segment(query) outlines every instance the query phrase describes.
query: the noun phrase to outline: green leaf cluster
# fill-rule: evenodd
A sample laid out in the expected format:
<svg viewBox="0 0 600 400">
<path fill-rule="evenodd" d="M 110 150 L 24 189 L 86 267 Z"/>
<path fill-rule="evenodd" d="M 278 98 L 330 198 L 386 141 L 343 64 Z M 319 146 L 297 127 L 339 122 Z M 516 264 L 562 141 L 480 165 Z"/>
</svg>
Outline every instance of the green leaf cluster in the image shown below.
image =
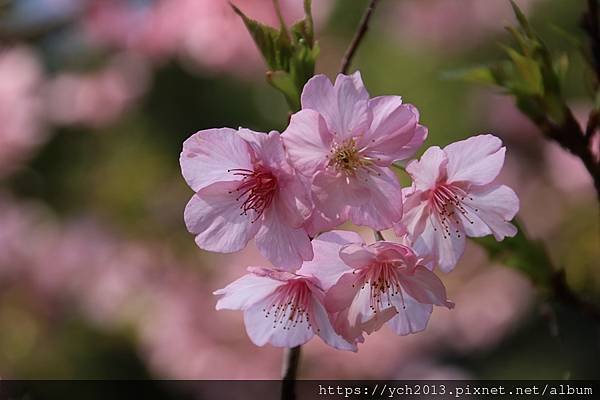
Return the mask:
<svg viewBox="0 0 600 400">
<path fill-rule="evenodd" d="M 303 19 L 288 27 L 282 17 L 277 0 L 272 0 L 280 21 L 280 28 L 268 26 L 248 17 L 238 8 L 232 4 L 233 9 L 242 19 L 264 59 L 269 69 L 266 75 L 267 81 L 284 95 L 291 110 L 296 111 L 300 109 L 300 96 L 305 83 L 314 75 L 315 65 L 319 52 L 319 47 L 314 36 L 314 29 L 311 8 L 311 0 L 304 0 L 304 7 L 305 15 Z"/>
<path fill-rule="evenodd" d="M 492 236 L 472 239 L 484 248 L 485 248 L 491 259 L 500 262 L 505 265 L 521 272 L 530 278 L 532 282 L 541 289 L 550 289 L 551 282 L 555 272 L 550 259 L 543 245 L 540 241 L 529 239 L 525 233 L 524 228 L 514 220 L 514 223 L 518 229 L 518 234 L 511 238 L 506 238 L 501 242 L 496 241 Z"/>
<path fill-rule="evenodd" d="M 447 77 L 475 83 L 492 85 L 500 87 L 506 92 L 515 97 L 518 108 L 538 124 L 551 123 L 561 126 L 566 118 L 567 108 L 561 92 L 561 88 L 568 66 L 568 59 L 565 53 L 554 58 L 545 44 L 533 30 L 526 17 L 515 3 L 510 0 L 518 23 L 515 27 L 510 26 L 506 28 L 510 33 L 517 44 L 513 47 L 500 45 L 506 54 L 507 58 L 491 65 L 475 67 L 451 72 Z"/>
</svg>

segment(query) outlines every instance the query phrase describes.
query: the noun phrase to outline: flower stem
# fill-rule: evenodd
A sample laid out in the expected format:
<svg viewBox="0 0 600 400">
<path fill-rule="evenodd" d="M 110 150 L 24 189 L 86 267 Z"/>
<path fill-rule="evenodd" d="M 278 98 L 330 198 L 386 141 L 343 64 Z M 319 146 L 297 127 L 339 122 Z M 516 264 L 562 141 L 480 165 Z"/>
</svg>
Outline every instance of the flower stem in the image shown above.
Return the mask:
<svg viewBox="0 0 600 400">
<path fill-rule="evenodd" d="M 295 389 L 295 385 L 301 352 L 301 345 L 295 347 L 286 349 L 283 356 L 282 379 L 282 383 L 281 400 L 293 400 L 296 398 Z M 368 24 L 374 10 L 379 0 L 371 0 L 363 15 L 358 28 L 341 62 L 340 73 L 346 73 L 349 67 L 353 57 L 368 29 Z M 375 231 L 375 236 L 377 240 L 385 240 L 379 231 Z M 274 0 L 276 8 L 278 8 L 278 2 Z"/>
<path fill-rule="evenodd" d="M 301 352 L 301 346 L 297 346 L 292 348 L 288 348 L 284 350 L 283 358 L 282 379 L 282 383 L 281 400 L 293 400 L 296 398 L 295 389 L 295 385 Z"/>
<path fill-rule="evenodd" d="M 357 30 L 351 42 L 342 59 L 339 72 L 345 75 L 350 66 L 352 60 L 358 48 L 368 29 L 370 19 L 377 4 L 379 0 L 370 0 L 369 4 L 366 9 L 362 17 Z"/>
</svg>

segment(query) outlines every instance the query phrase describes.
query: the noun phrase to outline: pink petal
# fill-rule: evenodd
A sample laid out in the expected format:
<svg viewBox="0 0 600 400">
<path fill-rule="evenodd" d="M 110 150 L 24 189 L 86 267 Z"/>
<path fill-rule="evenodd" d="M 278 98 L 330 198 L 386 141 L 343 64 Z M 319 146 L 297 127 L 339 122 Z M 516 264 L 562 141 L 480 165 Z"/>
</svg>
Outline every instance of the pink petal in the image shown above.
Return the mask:
<svg viewBox="0 0 600 400">
<path fill-rule="evenodd" d="M 415 154 L 423 144 L 428 135 L 428 130 L 425 126 L 421 125 L 417 125 L 415 132 L 411 140 L 406 144 L 400 150 L 395 153 L 399 164 L 402 165 L 405 163 L 404 160 L 407 160 L 414 156 Z"/>
<path fill-rule="evenodd" d="M 324 75 L 320 74 L 313 76 L 305 85 L 301 97 L 302 110 L 309 109 L 314 110 L 322 115 L 331 129 L 336 129 L 335 121 L 338 119 L 338 108 L 336 96 L 332 82 Z"/>
<path fill-rule="evenodd" d="M 189 231 L 196 235 L 196 242 L 200 248 L 211 251 L 228 253 L 238 251 L 245 247 L 248 241 L 254 237 L 259 227 L 258 223 L 251 223 L 254 217 L 252 213 L 248 215 L 241 215 L 240 204 L 236 199 L 235 193 L 230 193 L 237 188 L 239 182 L 220 182 L 211 185 L 199 191 L 187 204 L 184 214 L 185 223 Z"/>
<path fill-rule="evenodd" d="M 310 216 L 313 209 L 309 186 L 299 178 L 302 178 L 293 171 L 289 174 L 285 174 L 279 170 L 278 181 L 279 189 L 274 199 L 274 206 L 283 219 L 291 226 L 297 228 L 301 227 Z"/>
<path fill-rule="evenodd" d="M 466 211 L 466 213 L 457 213 L 458 218 L 460 219 L 462 228 L 467 236 L 472 237 L 483 237 L 492 234 L 492 232 L 488 225 L 478 216 L 479 212 L 473 208 L 463 203 L 463 207 Z"/>
<path fill-rule="evenodd" d="M 273 293 L 277 287 L 283 285 L 284 282 L 271 279 L 267 277 L 260 276 L 250 273 L 233 282 L 222 289 L 216 290 L 213 294 L 222 296 L 218 301 L 216 305 L 217 310 L 227 309 L 234 310 L 244 310 Z"/>
<path fill-rule="evenodd" d="M 349 342 L 353 342 L 362 343 L 364 342 L 362 327 L 357 325 L 351 326 L 348 317 L 348 310 L 347 308 L 336 314 L 333 314 L 334 318 L 333 322 L 334 330 L 345 340 Z"/>
<path fill-rule="evenodd" d="M 403 227 L 410 236 L 415 237 L 420 235 L 425 228 L 426 221 L 430 214 L 429 203 L 423 193 L 423 192 L 418 191 L 404 197 L 404 214 L 402 218 L 402 229 Z M 398 232 L 398 229 L 395 229 L 396 234 L 400 233 L 401 236 L 403 232 Z M 407 192 L 403 189 L 403 193 Z"/>
<path fill-rule="evenodd" d="M 394 318 L 397 314 L 397 310 L 393 307 L 388 308 L 378 313 L 372 318 L 367 321 L 363 322 L 359 327 L 363 331 L 369 335 L 374 332 L 378 330 L 387 322 Z"/>
<path fill-rule="evenodd" d="M 335 284 L 328 289 L 325 298 L 325 306 L 328 312 L 332 313 L 339 312 L 350 307 L 350 306 L 360 289 L 361 284 L 357 280 L 356 275 L 351 272 L 347 272 L 341 276 Z"/>
<path fill-rule="evenodd" d="M 285 217 L 289 224 L 293 226 L 298 227 L 303 224 L 304 220 L 310 215 L 312 207 L 312 203 L 310 199 L 309 182 L 304 182 L 296 173 L 292 167 L 288 162 L 281 135 L 276 131 L 272 131 L 268 134 L 253 131 L 246 129 L 240 129 L 239 134 L 249 143 L 253 150 L 256 158 L 262 166 L 266 168 L 277 178 L 278 184 L 278 192 L 275 202 L 278 207 L 279 211 L 285 213 Z"/>
<path fill-rule="evenodd" d="M 271 262 L 275 267 L 293 271 L 300 268 L 304 260 L 310 260 L 314 257 L 309 237 L 303 228 L 294 228 L 288 225 L 283 215 L 281 215 L 273 208 L 266 210 L 263 218 L 263 222 L 256 236 L 256 245 L 261 254 Z"/>
<path fill-rule="evenodd" d="M 334 90 L 336 95 L 337 107 L 337 113 L 336 118 L 332 121 L 334 125 L 329 127 L 334 128 L 334 133 L 338 141 L 342 141 L 364 134 L 369 127 L 371 116 L 368 107 L 369 95 L 365 88 L 359 71 L 351 75 L 338 74 L 334 86 Z"/>
<path fill-rule="evenodd" d="M 406 245 L 399 243 L 387 241 L 378 241 L 367 246 L 376 253 L 376 262 L 395 262 L 399 261 L 406 265 L 406 266 L 409 271 L 413 271 L 417 264 L 418 259 L 412 248 Z"/>
<path fill-rule="evenodd" d="M 457 234 L 453 231 L 451 235 L 442 236 L 443 229 L 435 217 L 432 216 L 428 219 L 424 230 L 420 236 L 414 238 L 413 248 L 418 255 L 430 255 L 435 259 L 436 263 L 442 271 L 447 272 L 451 271 L 457 263 L 464 251 L 466 243 L 464 232 Z"/>
<path fill-rule="evenodd" d="M 328 314 L 323 305 L 315 298 L 312 299 L 312 318 L 313 328 L 319 337 L 320 336 L 324 342 L 333 347 L 340 350 L 347 350 L 357 352 L 357 345 L 352 341 L 350 343 L 347 341 L 337 333 L 335 331 L 332 325 Z"/>
<path fill-rule="evenodd" d="M 197 132 L 185 141 L 183 145 L 183 150 L 180 157 L 180 162 L 183 176 L 190 187 L 196 191 L 220 181 L 236 181 L 240 179 L 227 170 L 234 169 L 252 169 L 251 154 L 248 145 L 240 138 L 235 130 L 228 128 L 220 129 L 210 129 Z"/>
<path fill-rule="evenodd" d="M 366 175 L 367 182 L 363 184 L 368 187 L 370 191 L 370 200 L 359 206 L 351 206 L 348 215 L 354 224 L 364 226 L 368 226 L 377 230 L 383 230 L 391 228 L 393 224 L 400 221 L 402 217 L 402 190 L 397 177 L 389 168 L 374 168 L 373 169 L 379 172 L 380 175 L 370 174 Z"/>
<path fill-rule="evenodd" d="M 345 222 L 341 215 L 346 215 L 346 211 L 342 211 L 340 216 L 336 218 L 331 218 L 325 215 L 318 209 L 314 209 L 311 215 L 305 223 L 304 226 L 306 230 L 310 237 L 316 237 L 321 233 L 335 228 Z"/>
<path fill-rule="evenodd" d="M 359 289 L 348 309 L 348 323 L 351 328 L 358 327 L 361 331 L 365 331 L 369 334 L 378 329 L 386 322 L 396 314 L 393 306 L 385 309 L 381 309 L 379 312 L 371 308 L 371 288 L 365 285 L 364 289 Z"/>
<path fill-rule="evenodd" d="M 262 277 L 266 277 L 276 281 L 287 282 L 291 280 L 298 279 L 298 275 L 290 272 L 270 267 L 254 266 L 248 266 L 246 270 L 255 275 Z"/>
<path fill-rule="evenodd" d="M 349 231 L 342 231 L 338 230 L 324 233 L 313 239 L 312 243 L 314 254 L 314 258 L 310 261 L 305 261 L 298 273 L 299 274 L 309 276 L 313 276 L 317 278 L 322 289 L 327 290 L 336 283 L 342 274 L 350 270 L 348 266 L 341 259 L 339 255 L 340 249 L 345 245 L 352 243 L 362 243 L 362 238 L 358 233 Z"/>
<path fill-rule="evenodd" d="M 417 124 L 419 117 L 417 109 L 411 105 L 403 105 L 400 96 L 383 96 L 369 100 L 369 106 L 373 114 L 373 119 L 368 134 L 364 136 L 363 145 L 367 148 L 365 154 L 377 160 L 376 163 L 382 166 L 388 166 L 393 162 L 402 159 L 401 156 L 406 153 L 405 147 L 413 138 L 416 133 Z"/>
<path fill-rule="evenodd" d="M 309 341 L 314 335 L 313 328 L 312 330 L 306 318 L 298 322 L 287 329 L 284 324 L 274 323 L 273 317 L 265 318 L 265 309 L 270 309 L 273 302 L 272 296 L 270 296 L 248 308 L 244 313 L 244 320 L 247 332 L 252 342 L 258 346 L 263 346 L 268 343 L 277 347 L 285 347 L 289 348 L 301 345 Z"/>
<path fill-rule="evenodd" d="M 423 331 L 426 327 L 433 308 L 432 304 L 423 304 L 418 302 L 406 294 L 404 297 L 405 308 L 399 308 L 396 316 L 389 321 L 389 325 L 394 332 L 399 335 L 406 335 Z"/>
<path fill-rule="evenodd" d="M 337 140 L 341 142 L 352 137 L 364 134 L 370 122 L 370 116 L 368 108 L 369 95 L 363 85 L 360 73 L 356 73 L 349 76 L 339 74 L 333 87 L 325 75 L 318 75 L 310 79 L 305 85 L 301 98 L 302 108 L 315 110 L 323 116 L 329 128 L 336 135 Z"/>
<path fill-rule="evenodd" d="M 339 253 L 340 258 L 350 267 L 356 269 L 364 268 L 374 262 L 377 258 L 377 253 L 371 246 L 367 246 L 363 244 L 349 244 L 342 247 Z"/>
<path fill-rule="evenodd" d="M 346 211 L 348 205 L 359 206 L 368 203 L 370 196 L 370 192 L 368 187 L 366 186 L 355 177 L 347 177 L 342 174 L 332 174 L 324 171 L 320 171 L 315 174 L 313 185 L 313 198 L 316 209 L 322 212 L 327 217 L 331 219 L 346 218 Z"/>
<path fill-rule="evenodd" d="M 317 170 L 323 168 L 327 162 L 327 158 L 331 147 L 332 135 L 330 134 L 325 121 L 319 113 L 310 109 L 306 109 L 298 112 L 292 116 L 288 127 L 282 135 L 283 139 L 289 158 L 291 162 L 298 172 L 305 176 L 312 177 Z"/>
<path fill-rule="evenodd" d="M 443 283 L 434 273 L 423 266 L 417 266 L 412 274 L 405 274 L 401 276 L 402 287 L 409 295 L 420 303 L 431 304 L 452 308 L 454 304 L 447 300 L 446 290 Z"/>
<path fill-rule="evenodd" d="M 445 147 L 444 150 L 448 158 L 447 171 L 448 182 L 456 182 L 463 181 L 478 185 L 482 185 L 490 183 L 497 177 L 504 163 L 505 149 L 502 145 L 502 141 L 497 137 L 488 134 L 475 136 L 465 140 L 453 143 Z"/>
<path fill-rule="evenodd" d="M 280 169 L 288 174 L 292 172 L 291 166 L 288 164 L 281 136 L 278 132 L 272 131 L 268 133 L 258 132 L 243 128 L 240 128 L 239 135 L 249 144 L 252 149 L 256 159 L 264 167 L 270 170 L 276 175 Z"/>
<path fill-rule="evenodd" d="M 469 193 L 469 198 L 465 198 L 464 203 L 470 208 L 469 215 L 475 215 L 489 227 L 497 241 L 503 240 L 506 237 L 513 237 L 517 232 L 517 228 L 508 222 L 514 218 L 519 209 L 519 199 L 513 190 L 507 186 L 503 185 L 488 185 L 481 187 L 473 187 Z"/>
<path fill-rule="evenodd" d="M 439 179 L 443 177 L 443 172 L 447 162 L 446 154 L 437 146 L 432 146 L 426 150 L 419 160 L 415 160 L 407 165 L 406 170 L 411 176 L 413 179 L 413 183 L 416 189 L 425 191 L 434 188 Z"/>
<path fill-rule="evenodd" d="M 334 328 L 346 341 L 363 343 L 364 341 L 363 333 L 370 334 L 378 330 L 387 322 L 396 316 L 397 313 L 394 307 L 390 307 L 376 314 L 370 319 L 362 323 L 356 324 L 351 324 L 348 315 L 348 308 L 335 315 L 334 324 Z"/>
</svg>

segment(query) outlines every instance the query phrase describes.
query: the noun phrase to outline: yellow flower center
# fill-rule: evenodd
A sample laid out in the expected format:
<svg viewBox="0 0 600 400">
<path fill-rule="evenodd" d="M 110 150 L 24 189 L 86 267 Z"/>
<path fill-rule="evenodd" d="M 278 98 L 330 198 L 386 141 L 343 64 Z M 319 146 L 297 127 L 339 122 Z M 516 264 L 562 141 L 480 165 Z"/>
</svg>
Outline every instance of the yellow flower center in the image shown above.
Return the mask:
<svg viewBox="0 0 600 400">
<path fill-rule="evenodd" d="M 334 167 L 339 172 L 341 172 L 348 176 L 353 176 L 358 168 L 367 166 L 371 164 L 371 162 L 362 157 L 354 139 L 349 139 L 341 144 L 334 146 L 331 150 L 331 154 L 328 165 Z"/>
</svg>

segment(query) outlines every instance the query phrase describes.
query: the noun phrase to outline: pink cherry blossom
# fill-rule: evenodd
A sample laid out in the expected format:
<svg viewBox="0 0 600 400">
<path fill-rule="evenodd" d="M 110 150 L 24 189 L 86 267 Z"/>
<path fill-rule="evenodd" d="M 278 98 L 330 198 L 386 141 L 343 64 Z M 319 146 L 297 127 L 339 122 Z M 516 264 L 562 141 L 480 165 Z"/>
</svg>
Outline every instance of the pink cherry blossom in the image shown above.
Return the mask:
<svg viewBox="0 0 600 400">
<path fill-rule="evenodd" d="M 246 329 L 251 340 L 259 347 L 269 343 L 277 347 L 295 347 L 308 342 L 315 334 L 319 336 L 329 345 L 337 349 L 357 351 L 354 342 L 349 343 L 343 339 L 334 331 L 323 302 L 326 295 L 313 277 L 303 274 L 301 268 L 296 274 L 278 270 L 259 267 L 248 267 L 249 273 L 222 289 L 215 291 L 214 294 L 222 296 L 217 303 L 216 309 L 243 310 Z"/>
<path fill-rule="evenodd" d="M 196 192 L 185 209 L 185 221 L 189 231 L 196 235 L 196 242 L 201 249 L 219 252 L 235 252 L 245 247 L 249 240 L 255 237 L 258 250 L 278 268 L 298 269 L 304 260 L 309 260 L 314 256 L 308 235 L 302 226 L 312 207 L 307 187 L 303 184 L 287 161 L 280 135 L 274 131 L 268 134 L 255 132 L 245 129 L 236 130 L 225 128 L 199 131 L 184 142 L 180 160 L 183 175 L 190 187 Z"/>
<path fill-rule="evenodd" d="M 91 72 L 63 72 L 52 78 L 48 83 L 46 88 L 47 106 L 49 117 L 54 123 L 62 125 L 81 125 L 95 127 L 99 127 L 112 123 L 130 109 L 146 90 L 149 79 L 147 67 L 142 60 L 130 54 L 122 54 L 113 57 L 108 64 L 99 70 Z"/>
<path fill-rule="evenodd" d="M 33 50 L 22 45 L 0 49 L 0 119 L 2 123 L 0 127 L 0 178 L 19 168 L 22 164 L 46 138 L 46 133 L 44 129 L 43 110 L 40 92 L 44 73 L 37 56 Z"/>
<path fill-rule="evenodd" d="M 380 241 L 366 246 L 358 234 L 352 232 L 332 231 L 321 235 L 313 241 L 315 254 L 315 259 L 302 267 L 305 273 L 313 274 L 327 292 L 325 303 L 327 310 L 335 316 L 334 328 L 348 341 L 363 341 L 362 332 L 369 334 L 379 329 L 384 323 L 388 322 L 393 331 L 400 335 L 405 335 L 425 330 L 434 304 L 451 308 L 454 304 L 447 300 L 445 287 L 436 275 L 420 263 L 421 261 L 409 247 L 396 243 Z"/>
<path fill-rule="evenodd" d="M 419 117 L 417 109 L 411 105 L 403 104 L 400 96 L 383 96 L 370 99 L 362 81 L 360 72 L 350 75 L 338 75 L 334 85 L 323 75 L 318 75 L 309 80 L 303 90 L 301 100 L 303 109 L 292 116 L 289 126 L 282 136 L 291 161 L 297 170 L 311 181 L 316 211 L 306 227 L 312 235 L 331 228 L 349 219 L 356 224 L 369 226 L 379 230 L 389 228 L 402 217 L 402 201 L 401 188 L 394 173 L 390 168 L 393 162 L 411 157 L 427 136 L 427 129 L 418 123 Z"/>
<path fill-rule="evenodd" d="M 115 0 L 88 0 L 83 23 L 84 34 L 92 42 L 100 45 L 135 51 L 157 61 L 170 57 L 180 58 L 187 67 L 200 68 L 218 72 L 232 72 L 241 76 L 247 76 L 257 72 L 264 65 L 258 51 L 241 19 L 235 14 L 228 0 L 157 0 L 149 2 L 138 2 Z M 272 1 L 237 0 L 232 2 L 250 17 L 267 24 L 277 26 L 279 22 Z M 303 18 L 303 1 L 281 1 L 281 11 L 287 22 Z M 321 26 L 333 5 L 332 0 L 322 0 L 313 4 L 315 26 Z"/>
<path fill-rule="evenodd" d="M 513 237 L 517 232 L 516 227 L 508 222 L 516 215 L 519 208 L 519 200 L 512 189 L 495 181 L 504 163 L 505 150 L 500 139 L 492 135 L 479 135 L 465 140 L 453 143 L 442 149 L 436 146 L 430 147 L 423 155 L 420 160 L 411 162 L 406 169 L 413 179 L 413 186 L 404 190 L 405 195 L 403 225 L 418 254 L 430 254 L 442 270 L 447 272 L 453 269 L 465 248 L 465 236 L 480 237 L 492 234 L 499 241 L 506 237 Z M 396 230 L 404 230 L 398 225 Z"/>
</svg>

